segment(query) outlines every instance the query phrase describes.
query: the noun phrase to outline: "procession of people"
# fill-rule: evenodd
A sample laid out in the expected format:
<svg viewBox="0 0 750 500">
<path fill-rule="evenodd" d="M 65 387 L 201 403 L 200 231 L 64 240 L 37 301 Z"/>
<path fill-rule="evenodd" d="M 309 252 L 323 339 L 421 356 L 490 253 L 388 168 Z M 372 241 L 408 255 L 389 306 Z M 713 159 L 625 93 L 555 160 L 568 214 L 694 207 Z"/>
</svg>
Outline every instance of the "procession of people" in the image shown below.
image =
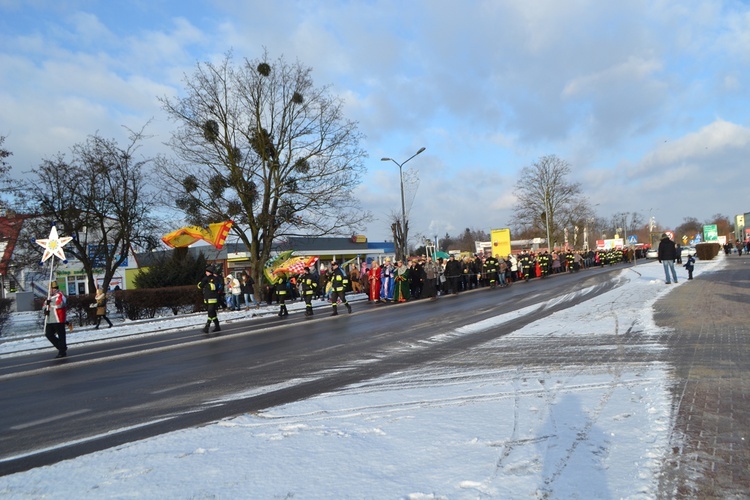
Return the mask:
<svg viewBox="0 0 750 500">
<path fill-rule="evenodd" d="M 287 273 L 280 273 L 266 298 L 270 305 L 275 298 L 280 307 L 279 318 L 287 315 L 285 302 L 291 297 L 300 297 L 306 302 L 305 316 L 313 316 L 313 300 L 317 299 L 330 303 L 332 316 L 338 315 L 338 306 L 344 306 L 351 313 L 351 306 L 346 299 L 346 293 L 365 293 L 370 303 L 399 303 L 422 299 L 435 300 L 442 295 L 452 295 L 478 288 L 505 288 L 516 282 L 538 278 L 542 279 L 558 273 L 575 272 L 594 266 L 613 265 L 630 261 L 632 257 L 627 250 L 612 249 L 585 251 L 537 251 L 525 250 L 505 257 L 483 253 L 469 255 L 451 254 L 445 259 L 420 256 L 397 260 L 386 257 L 382 260 L 374 259 L 359 266 L 353 263 L 343 264 L 335 261 L 321 264 L 315 268 L 305 267 L 304 272 L 290 277 Z"/>
</svg>

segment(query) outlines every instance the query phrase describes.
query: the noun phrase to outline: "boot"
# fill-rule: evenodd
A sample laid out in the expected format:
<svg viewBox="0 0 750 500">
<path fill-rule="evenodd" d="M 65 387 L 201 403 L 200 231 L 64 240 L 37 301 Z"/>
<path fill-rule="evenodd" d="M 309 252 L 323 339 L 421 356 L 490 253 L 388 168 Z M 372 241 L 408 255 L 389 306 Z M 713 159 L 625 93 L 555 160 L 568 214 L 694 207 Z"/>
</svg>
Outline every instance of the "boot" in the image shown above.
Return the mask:
<svg viewBox="0 0 750 500">
<path fill-rule="evenodd" d="M 221 331 L 220 325 L 218 319 L 215 319 L 214 321 L 214 325 L 215 325 L 212 331 L 215 332 Z"/>
<path fill-rule="evenodd" d="M 285 317 L 289 315 L 287 308 L 284 304 L 282 307 L 283 315 Z"/>
<path fill-rule="evenodd" d="M 338 314 L 337 309 L 334 305 L 333 312 L 331 315 L 332 316 L 337 316 Z"/>
<path fill-rule="evenodd" d="M 345 303 L 345 305 L 349 314 L 353 313 L 352 312 L 352 309 L 349 303 L 347 303 L 349 302 Z"/>
<path fill-rule="evenodd" d="M 278 317 L 283 317 L 283 306 L 280 306 L 279 312 L 278 313 Z"/>
<path fill-rule="evenodd" d="M 209 333 L 209 328 L 211 323 L 212 322 L 208 321 L 202 331 L 204 332 L 202 333 Z"/>
</svg>

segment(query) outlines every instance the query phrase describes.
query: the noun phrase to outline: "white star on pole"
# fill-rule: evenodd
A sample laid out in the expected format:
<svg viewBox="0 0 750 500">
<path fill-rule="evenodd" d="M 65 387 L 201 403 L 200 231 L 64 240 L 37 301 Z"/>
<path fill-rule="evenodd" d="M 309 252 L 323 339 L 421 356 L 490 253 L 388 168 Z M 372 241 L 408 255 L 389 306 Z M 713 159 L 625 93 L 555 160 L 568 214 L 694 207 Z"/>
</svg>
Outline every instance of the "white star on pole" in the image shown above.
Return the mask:
<svg viewBox="0 0 750 500">
<path fill-rule="evenodd" d="M 68 243 L 74 238 L 68 237 L 59 238 L 57 231 L 56 226 L 52 226 L 50 234 L 48 239 L 37 239 L 36 243 L 45 248 L 42 260 L 43 263 L 53 255 L 57 256 L 61 260 L 65 260 L 65 256 L 62 247 Z"/>
</svg>

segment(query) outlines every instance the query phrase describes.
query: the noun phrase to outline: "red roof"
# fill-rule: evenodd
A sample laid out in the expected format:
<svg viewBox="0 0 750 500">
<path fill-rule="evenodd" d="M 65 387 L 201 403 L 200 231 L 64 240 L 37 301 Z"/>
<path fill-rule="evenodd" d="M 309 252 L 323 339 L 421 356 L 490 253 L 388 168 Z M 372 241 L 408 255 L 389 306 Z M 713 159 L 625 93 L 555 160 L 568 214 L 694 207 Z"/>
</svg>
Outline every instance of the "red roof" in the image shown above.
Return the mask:
<svg viewBox="0 0 750 500">
<path fill-rule="evenodd" d="M 7 269 L 13 255 L 14 250 L 25 219 L 29 218 L 29 215 L 13 215 L 0 217 L 0 250 L 3 250 L 0 254 L 0 274 L 7 275 Z"/>
</svg>

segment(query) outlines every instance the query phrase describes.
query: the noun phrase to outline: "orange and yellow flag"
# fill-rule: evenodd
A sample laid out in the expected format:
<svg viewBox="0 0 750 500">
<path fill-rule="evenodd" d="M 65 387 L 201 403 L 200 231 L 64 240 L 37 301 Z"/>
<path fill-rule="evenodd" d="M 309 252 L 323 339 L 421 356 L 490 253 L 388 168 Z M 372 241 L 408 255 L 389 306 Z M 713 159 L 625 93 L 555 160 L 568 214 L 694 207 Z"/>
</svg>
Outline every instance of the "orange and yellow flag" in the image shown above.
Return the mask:
<svg viewBox="0 0 750 500">
<path fill-rule="evenodd" d="M 230 230 L 233 225 L 233 221 L 222 222 L 209 224 L 207 228 L 196 226 L 189 226 L 181 228 L 162 237 L 162 241 L 168 246 L 172 248 L 181 247 L 186 247 L 200 240 L 206 241 L 217 249 L 222 249 Z"/>
</svg>

